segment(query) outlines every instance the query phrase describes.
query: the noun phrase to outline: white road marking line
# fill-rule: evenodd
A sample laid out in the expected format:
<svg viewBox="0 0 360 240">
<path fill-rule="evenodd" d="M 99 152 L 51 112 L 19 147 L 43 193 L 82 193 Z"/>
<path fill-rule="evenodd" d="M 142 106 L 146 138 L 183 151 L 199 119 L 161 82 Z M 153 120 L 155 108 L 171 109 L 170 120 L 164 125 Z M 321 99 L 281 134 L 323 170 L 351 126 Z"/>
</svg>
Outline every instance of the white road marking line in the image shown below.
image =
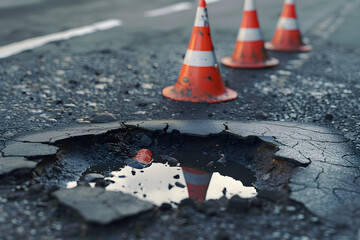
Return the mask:
<svg viewBox="0 0 360 240">
<path fill-rule="evenodd" d="M 111 19 L 99 22 L 89 25 L 60 32 L 24 40 L 19 42 L 13 43 L 0 47 L 0 59 L 8 57 L 22 52 L 40 47 L 48 43 L 56 41 L 65 40 L 75 37 L 86 35 L 94 33 L 98 31 L 102 31 L 117 27 L 122 25 L 122 21 L 117 19 Z"/>
<path fill-rule="evenodd" d="M 334 14 L 326 18 L 316 27 L 314 31 L 315 35 L 316 35 L 323 38 L 324 39 L 328 39 L 345 21 L 347 16 L 355 9 L 360 5 L 360 1 L 352 1 L 354 2 L 349 2 L 343 5 L 343 6 L 338 15 L 334 15 Z"/>
<path fill-rule="evenodd" d="M 178 3 L 166 6 L 161 8 L 150 10 L 145 12 L 145 17 L 157 17 L 167 15 L 174 13 L 183 11 L 191 9 L 194 5 L 192 2 L 182 2 Z M 221 1 L 219 0 L 207 0 L 206 3 L 209 4 Z"/>
<path fill-rule="evenodd" d="M 186 10 L 191 9 L 193 4 L 189 2 L 181 2 L 179 3 L 163 7 L 158 9 L 150 10 L 145 12 L 145 17 L 156 17 L 178 12 Z"/>
</svg>

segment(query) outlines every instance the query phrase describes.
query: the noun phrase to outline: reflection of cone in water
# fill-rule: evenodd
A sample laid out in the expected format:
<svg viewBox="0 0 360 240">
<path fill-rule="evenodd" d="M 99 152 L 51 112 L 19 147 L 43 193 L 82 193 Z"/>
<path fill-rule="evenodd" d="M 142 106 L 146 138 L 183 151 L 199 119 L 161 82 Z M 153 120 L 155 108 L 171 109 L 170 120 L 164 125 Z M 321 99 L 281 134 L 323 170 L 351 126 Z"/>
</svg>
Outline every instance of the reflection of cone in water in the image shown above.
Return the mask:
<svg viewBox="0 0 360 240">
<path fill-rule="evenodd" d="M 271 42 L 266 42 L 266 48 L 270 50 L 280 51 L 297 52 L 306 52 L 312 49 L 311 45 L 304 45 L 300 31 L 296 13 L 296 8 L 294 0 L 285 0 L 283 10 L 278 22 L 277 27 L 275 33 Z"/>
<path fill-rule="evenodd" d="M 210 33 L 210 30 L 205 0 L 199 0 L 199 3 L 191 39 L 183 63 L 177 82 L 174 86 L 165 87 L 162 92 L 163 96 L 178 101 L 205 102 L 211 103 L 216 102 L 221 102 L 235 99 L 237 97 L 237 93 L 231 89 L 225 88 L 221 78 L 219 68 L 214 51 Z"/>
<path fill-rule="evenodd" d="M 191 198 L 198 202 L 201 202 L 205 200 L 207 191 L 212 175 L 212 173 L 210 173 L 191 168 L 186 167 L 182 167 L 183 172 L 187 187 L 189 196 Z"/>
<path fill-rule="evenodd" d="M 222 61 L 223 64 L 229 67 L 240 68 L 261 68 L 272 67 L 278 65 L 279 61 L 277 59 L 269 57 L 266 50 L 264 46 L 264 41 L 261 32 L 259 23 L 255 4 L 255 0 L 245 0 L 244 5 L 243 20 L 238 34 L 236 43 L 234 51 L 232 56 L 224 58 Z"/>
</svg>

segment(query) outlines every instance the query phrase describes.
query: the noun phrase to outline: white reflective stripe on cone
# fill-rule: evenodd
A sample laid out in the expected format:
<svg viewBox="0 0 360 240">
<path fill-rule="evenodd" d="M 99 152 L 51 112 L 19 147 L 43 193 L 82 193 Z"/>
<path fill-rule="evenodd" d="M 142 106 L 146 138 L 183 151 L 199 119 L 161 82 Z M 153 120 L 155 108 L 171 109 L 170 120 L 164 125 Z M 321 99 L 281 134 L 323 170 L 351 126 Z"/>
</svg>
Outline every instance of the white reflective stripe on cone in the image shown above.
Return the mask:
<svg viewBox="0 0 360 240">
<path fill-rule="evenodd" d="M 188 49 L 185 56 L 183 63 L 184 64 L 191 66 L 200 67 L 212 67 L 216 65 L 217 63 L 216 57 L 213 51 L 196 51 L 190 50 Z"/>
<path fill-rule="evenodd" d="M 198 7 L 197 9 L 196 16 L 194 24 L 195 27 L 205 27 L 209 26 L 209 22 L 208 18 L 207 9 L 202 7 Z"/>
<path fill-rule="evenodd" d="M 238 41 L 258 41 L 263 40 L 261 32 L 259 28 L 240 28 L 237 38 Z"/>
<path fill-rule="evenodd" d="M 297 19 L 291 18 L 287 18 L 281 17 L 278 22 L 277 27 L 278 29 L 291 30 L 295 30 L 299 29 L 299 27 Z"/>
<path fill-rule="evenodd" d="M 296 2 L 293 0 L 285 0 L 285 4 L 294 4 Z"/>
<path fill-rule="evenodd" d="M 256 7 L 255 0 L 245 0 L 244 5 L 244 11 L 249 11 L 256 10 Z"/>
<path fill-rule="evenodd" d="M 212 174 L 196 174 L 188 172 L 184 170 L 183 172 L 185 179 L 185 180 L 187 184 L 196 185 L 205 185 L 205 186 L 209 185 L 210 180 L 212 176 Z"/>
</svg>

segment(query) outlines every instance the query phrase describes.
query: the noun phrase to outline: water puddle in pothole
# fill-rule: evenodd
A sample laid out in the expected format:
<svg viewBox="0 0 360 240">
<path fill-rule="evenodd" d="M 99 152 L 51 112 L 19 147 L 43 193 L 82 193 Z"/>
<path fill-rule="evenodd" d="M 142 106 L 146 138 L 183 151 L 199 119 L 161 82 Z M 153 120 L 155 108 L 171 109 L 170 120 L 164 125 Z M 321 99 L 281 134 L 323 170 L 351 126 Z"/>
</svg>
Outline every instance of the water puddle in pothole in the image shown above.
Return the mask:
<svg viewBox="0 0 360 240">
<path fill-rule="evenodd" d="M 130 129 L 125 129 L 124 131 L 111 133 L 97 138 L 70 141 L 62 143 L 58 161 L 48 167 L 44 166 L 42 172 L 42 179 L 52 185 L 65 186 L 70 189 L 79 186 L 89 185 L 93 187 L 102 187 L 110 191 L 121 191 L 151 202 L 157 205 L 164 203 L 171 203 L 175 206 L 187 197 L 199 202 L 223 197 L 230 198 L 235 195 L 245 198 L 254 198 L 257 194 L 254 184 L 261 190 L 269 186 L 278 188 L 280 181 L 275 177 L 285 173 L 285 167 L 273 159 L 273 153 L 277 150 L 274 146 L 264 143 L 260 138 L 252 137 L 242 139 L 227 134 L 213 135 L 206 137 L 188 136 L 173 132 L 168 134 L 163 132 L 153 133 Z M 142 163 L 134 159 L 145 149 L 151 153 L 151 157 Z M 269 173 L 272 168 L 273 172 Z"/>
<path fill-rule="evenodd" d="M 192 198 L 196 201 L 200 202 L 211 199 L 218 199 L 223 196 L 230 198 L 236 194 L 243 198 L 250 198 L 256 196 L 257 192 L 253 186 L 245 186 L 242 182 L 231 177 L 222 175 L 218 172 L 209 172 L 188 167 L 171 167 L 167 164 L 159 163 L 152 163 L 151 166 L 143 169 L 138 169 L 128 166 L 124 167 L 118 171 L 113 171 L 109 174 L 112 176 L 104 179 L 111 182 L 105 189 L 115 191 L 120 191 L 131 194 L 141 199 L 147 200 L 159 205 L 165 202 L 176 204 L 186 198 Z M 246 175 L 254 175 L 250 170 L 238 165 L 237 170 L 241 169 L 241 172 L 246 172 Z M 72 188 L 77 186 L 77 181 L 67 183 L 67 188 Z M 89 184 L 95 188 L 95 182 Z"/>
</svg>

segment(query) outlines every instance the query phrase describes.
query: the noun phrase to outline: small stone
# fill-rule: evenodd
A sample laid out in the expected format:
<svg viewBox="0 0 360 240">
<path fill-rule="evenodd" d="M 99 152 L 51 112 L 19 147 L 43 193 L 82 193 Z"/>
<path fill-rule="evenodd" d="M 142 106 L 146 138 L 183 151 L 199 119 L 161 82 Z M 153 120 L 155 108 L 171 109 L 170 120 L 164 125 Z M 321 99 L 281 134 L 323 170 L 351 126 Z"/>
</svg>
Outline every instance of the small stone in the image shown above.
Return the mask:
<svg viewBox="0 0 360 240">
<path fill-rule="evenodd" d="M 175 186 L 176 186 L 180 188 L 185 188 L 185 184 L 184 186 L 183 184 L 179 182 L 175 182 Z"/>
<path fill-rule="evenodd" d="M 304 220 L 305 216 L 303 214 L 299 214 L 298 216 L 297 214 L 297 219 L 300 220 Z"/>
<path fill-rule="evenodd" d="M 262 180 L 266 181 L 267 180 L 270 178 L 270 173 L 265 174 L 263 175 Z"/>
<path fill-rule="evenodd" d="M 160 210 L 164 211 L 168 211 L 172 209 L 172 205 L 168 203 L 162 203 L 161 207 L 160 205 Z"/>
<path fill-rule="evenodd" d="M 86 181 L 90 182 L 94 182 L 99 179 L 104 179 L 104 176 L 100 174 L 96 173 L 88 173 L 90 174 L 86 174 L 84 178 Z"/>
<path fill-rule="evenodd" d="M 77 106 L 75 104 L 71 103 L 69 104 L 64 104 L 64 107 L 69 108 L 74 108 Z"/>
<path fill-rule="evenodd" d="M 173 167 L 178 165 L 179 163 L 177 159 L 173 157 L 166 155 L 162 157 L 164 158 L 162 159 L 166 160 L 169 165 L 169 166 Z"/>
<path fill-rule="evenodd" d="M 248 201 L 246 199 L 240 198 L 237 194 L 230 199 L 228 203 L 227 210 L 230 212 L 243 213 L 247 212 L 248 208 Z"/>
<path fill-rule="evenodd" d="M 220 209 L 218 205 L 213 203 L 211 200 L 209 201 L 207 201 L 199 203 L 197 207 L 197 211 L 202 213 L 209 217 L 211 217 L 216 216 L 220 214 Z"/>
<path fill-rule="evenodd" d="M 145 89 L 151 90 L 153 88 L 153 84 L 149 83 L 142 83 L 141 86 L 144 90 Z"/>
<path fill-rule="evenodd" d="M 180 177 L 180 175 L 178 174 L 176 175 L 174 175 L 173 178 L 175 179 L 179 179 Z"/>
<path fill-rule="evenodd" d="M 142 146 L 147 147 L 151 145 L 153 141 L 152 140 L 152 139 L 145 134 L 141 133 L 138 133 L 140 134 L 136 134 L 138 135 L 136 136 Z"/>
<path fill-rule="evenodd" d="M 319 223 L 320 221 L 318 217 L 314 216 L 315 217 L 311 217 L 311 221 L 314 223 Z M 360 240 L 360 239 L 359 238 L 359 240 Z"/>
<path fill-rule="evenodd" d="M 286 209 L 287 212 L 295 212 L 296 210 L 297 209 L 293 206 L 287 206 Z"/>
<path fill-rule="evenodd" d="M 137 111 L 132 114 L 139 115 L 144 115 L 148 112 L 144 111 Z"/>
<path fill-rule="evenodd" d="M 258 111 L 260 112 L 257 112 L 255 117 L 258 119 L 264 120 L 268 119 L 268 114 L 262 111 Z"/>
<path fill-rule="evenodd" d="M 104 188 L 108 186 L 109 184 L 110 186 L 111 181 L 106 180 L 102 179 L 98 179 L 96 180 L 95 181 L 95 186 L 98 187 Z"/>
<path fill-rule="evenodd" d="M 273 232 L 271 236 L 276 239 L 279 239 L 281 237 L 281 233 L 279 232 Z"/>
<path fill-rule="evenodd" d="M 168 185 L 168 189 L 171 190 L 174 186 L 175 185 L 169 184 Z"/>
<path fill-rule="evenodd" d="M 326 114 L 325 116 L 325 120 L 328 121 L 332 121 L 334 118 L 332 114 Z"/>
<path fill-rule="evenodd" d="M 179 208 L 188 207 L 192 207 L 190 208 L 196 209 L 197 207 L 196 203 L 195 202 L 192 198 L 188 198 L 181 200 L 181 201 L 179 205 Z"/>
<path fill-rule="evenodd" d="M 92 119 L 89 121 L 92 123 L 105 123 L 112 122 L 117 120 L 113 114 L 109 113 L 102 113 L 96 116 Z"/>
<path fill-rule="evenodd" d="M 206 166 L 206 167 L 211 168 L 215 167 L 214 166 L 214 161 L 209 162 Z"/>
<path fill-rule="evenodd" d="M 81 181 L 78 181 L 76 186 L 89 187 L 90 187 L 90 186 L 89 182 L 84 180 L 79 180 Z"/>
<path fill-rule="evenodd" d="M 222 164 L 226 166 L 227 164 L 227 160 L 225 156 L 221 157 L 218 161 L 217 159 L 217 163 L 218 163 Z"/>
</svg>

